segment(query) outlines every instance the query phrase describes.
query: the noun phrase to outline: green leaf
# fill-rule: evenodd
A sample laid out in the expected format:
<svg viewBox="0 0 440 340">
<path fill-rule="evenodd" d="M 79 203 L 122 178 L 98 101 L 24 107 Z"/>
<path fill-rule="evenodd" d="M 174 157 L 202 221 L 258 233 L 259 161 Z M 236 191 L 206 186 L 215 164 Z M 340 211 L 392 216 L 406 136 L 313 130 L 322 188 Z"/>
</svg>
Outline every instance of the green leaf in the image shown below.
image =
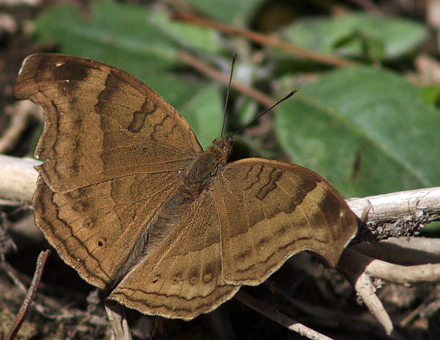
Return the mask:
<svg viewBox="0 0 440 340">
<path fill-rule="evenodd" d="M 422 91 L 422 98 L 425 103 L 429 104 L 438 105 L 440 102 L 440 86 L 431 85 L 430 86 L 426 86 Z"/>
<path fill-rule="evenodd" d="M 335 43 L 335 48 L 349 47 L 354 44 L 360 44 L 361 48 L 361 52 L 360 59 L 370 60 L 374 61 L 384 59 L 386 55 L 385 52 L 385 44 L 383 40 L 374 36 L 369 35 L 362 31 L 355 31 Z"/>
<path fill-rule="evenodd" d="M 213 85 L 210 85 L 201 90 L 190 99 L 182 109 L 182 112 L 190 112 L 192 115 L 184 115 L 188 122 L 196 133 L 198 141 L 205 150 L 212 143 L 213 139 L 220 137 L 223 119 L 222 114 L 222 106 L 223 100 L 219 88 Z"/>
<path fill-rule="evenodd" d="M 247 23 L 251 15 L 255 13 L 264 0 L 248 0 L 244 1 L 232 0 L 213 1 L 199 0 L 187 0 L 187 2 L 200 12 L 205 14 L 205 16 L 213 18 L 224 23 L 235 24 L 243 27 L 243 23 Z"/>
<path fill-rule="evenodd" d="M 159 12 L 150 17 L 150 22 L 154 23 L 159 28 L 180 45 L 192 48 L 200 52 L 218 53 L 221 49 L 222 44 L 221 44 L 218 33 L 212 29 L 184 22 L 173 21 L 169 19 L 169 14 Z"/>
<path fill-rule="evenodd" d="M 36 20 L 36 33 L 39 43 L 49 43 L 58 42 L 63 53 L 93 58 L 124 68 L 130 73 L 137 68 L 141 68 L 152 71 L 172 65 L 177 62 L 177 51 L 170 38 L 153 24 L 150 19 L 155 14 L 146 7 L 134 5 L 101 2 L 93 4 L 91 11 L 89 18 L 83 18 L 78 7 L 70 4 L 61 4 L 46 11 Z M 124 67 L 120 64 L 125 61 L 127 65 Z"/>
<path fill-rule="evenodd" d="M 440 139 L 436 137 L 440 129 L 440 111 L 424 103 L 421 98 L 422 90 L 391 72 L 380 69 L 360 67 L 334 71 L 301 89 L 292 100 L 279 106 L 276 116 L 276 124 L 281 144 L 286 152 L 296 163 L 313 169 L 328 179 L 347 196 L 363 196 L 416 188 L 440 185 L 440 158 L 437 153 L 440 148 Z"/>
<path fill-rule="evenodd" d="M 283 34 L 289 41 L 296 45 L 328 54 L 336 53 L 344 56 L 357 57 L 362 56 L 365 48 L 363 39 L 353 39 L 342 47 L 338 47 L 338 43 L 348 37 L 361 32 L 365 36 L 369 36 L 370 40 L 374 38 L 383 43 L 385 50 L 384 59 L 391 59 L 400 57 L 408 53 L 413 50 L 427 38 L 428 33 L 425 27 L 414 21 L 407 19 L 387 17 L 383 16 L 379 17 L 361 14 L 350 15 L 330 18 L 305 19 L 298 21 L 294 24 L 286 29 Z"/>
</svg>

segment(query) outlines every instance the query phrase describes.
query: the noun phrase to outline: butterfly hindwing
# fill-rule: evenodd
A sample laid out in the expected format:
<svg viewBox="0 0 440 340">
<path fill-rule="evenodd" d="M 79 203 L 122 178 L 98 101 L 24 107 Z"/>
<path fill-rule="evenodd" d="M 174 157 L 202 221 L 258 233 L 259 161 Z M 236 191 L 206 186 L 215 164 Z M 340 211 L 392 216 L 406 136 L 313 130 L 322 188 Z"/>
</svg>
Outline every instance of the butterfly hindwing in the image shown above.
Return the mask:
<svg viewBox="0 0 440 340">
<path fill-rule="evenodd" d="M 330 266 L 335 267 L 342 251 L 357 231 L 357 223 L 355 215 L 350 210 L 341 196 L 326 180 L 311 170 L 298 166 L 270 160 L 250 158 L 228 164 L 214 182 L 213 188 L 222 231 L 222 253 L 225 281 L 231 284 L 259 284 L 275 271 L 292 255 L 305 250 L 311 251 L 325 259 Z"/>
</svg>

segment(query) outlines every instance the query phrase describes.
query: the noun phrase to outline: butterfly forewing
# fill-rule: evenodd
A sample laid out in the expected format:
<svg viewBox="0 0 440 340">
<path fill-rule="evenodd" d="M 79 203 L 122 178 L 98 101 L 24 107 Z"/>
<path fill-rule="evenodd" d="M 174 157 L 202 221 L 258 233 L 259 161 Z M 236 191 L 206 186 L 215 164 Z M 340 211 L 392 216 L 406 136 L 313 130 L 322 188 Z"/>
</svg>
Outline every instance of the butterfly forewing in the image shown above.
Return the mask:
<svg viewBox="0 0 440 340">
<path fill-rule="evenodd" d="M 43 107 L 46 125 L 45 130 L 36 150 L 36 156 L 47 160 L 38 170 L 52 189 L 61 192 L 115 178 L 138 173 L 151 173 L 176 171 L 184 169 L 189 161 L 197 156 L 202 150 L 187 122 L 167 103 L 154 91 L 138 79 L 123 71 L 103 63 L 84 58 L 55 54 L 36 54 L 28 57 L 22 66 L 15 90 L 16 99 L 30 99 Z"/>
</svg>

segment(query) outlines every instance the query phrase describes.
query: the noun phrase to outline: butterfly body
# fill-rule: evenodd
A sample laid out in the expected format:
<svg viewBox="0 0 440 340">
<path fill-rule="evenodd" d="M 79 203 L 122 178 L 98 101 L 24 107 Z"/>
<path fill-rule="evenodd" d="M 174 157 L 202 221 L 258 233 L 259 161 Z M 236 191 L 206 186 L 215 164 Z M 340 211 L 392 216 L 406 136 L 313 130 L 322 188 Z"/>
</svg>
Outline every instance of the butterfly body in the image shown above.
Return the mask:
<svg viewBox="0 0 440 340">
<path fill-rule="evenodd" d="M 223 168 L 232 152 L 233 139 L 230 135 L 226 137 L 215 139 L 210 147 L 208 147 L 208 150 L 202 153 L 189 164 L 188 169 L 185 173 L 185 180 L 184 186 L 200 185 L 200 189 L 207 186 L 207 185 L 216 174 L 220 170 Z"/>
<path fill-rule="evenodd" d="M 26 58 L 19 75 L 14 95 L 19 99 L 30 99 L 43 107 L 46 125 L 35 154 L 46 161 L 36 169 L 40 173 L 34 198 L 35 222 L 66 263 L 75 268 L 86 281 L 107 292 L 109 298 L 147 314 L 188 320 L 214 309 L 232 297 L 242 285 L 257 285 L 264 281 L 291 256 L 306 249 L 323 258 L 330 266 L 335 267 L 342 251 L 357 231 L 357 220 L 339 193 L 323 178 L 309 169 L 276 161 L 254 158 L 226 163 L 232 151 L 233 138 L 229 136 L 217 139 L 203 152 L 193 132 L 185 120 L 153 90 L 136 78 L 112 66 L 89 59 L 55 54 L 36 54 Z"/>
</svg>

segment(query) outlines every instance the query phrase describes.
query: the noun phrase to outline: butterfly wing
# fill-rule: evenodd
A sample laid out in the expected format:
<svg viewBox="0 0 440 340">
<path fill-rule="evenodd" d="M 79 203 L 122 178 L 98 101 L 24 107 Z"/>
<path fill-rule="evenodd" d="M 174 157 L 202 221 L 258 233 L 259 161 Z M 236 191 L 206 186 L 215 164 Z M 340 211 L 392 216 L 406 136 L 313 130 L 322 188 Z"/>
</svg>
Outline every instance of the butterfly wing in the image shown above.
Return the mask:
<svg viewBox="0 0 440 340">
<path fill-rule="evenodd" d="M 26 58 L 19 75 L 15 92 L 16 99 L 29 99 L 44 107 L 45 129 L 37 147 L 36 156 L 47 160 L 40 166 L 36 167 L 40 175 L 34 199 L 36 222 L 47 238 L 67 263 L 73 267 L 90 283 L 101 288 L 109 288 L 122 278 L 145 243 L 147 225 L 156 212 L 174 191 L 181 176 L 179 172 L 202 151 L 192 130 L 183 118 L 153 90 L 130 74 L 108 65 L 88 59 L 56 54 L 36 54 Z"/>
<path fill-rule="evenodd" d="M 177 171 L 185 168 L 188 161 L 198 155 L 202 150 L 191 128 L 175 109 L 144 83 L 126 72 L 106 64 L 89 59 L 57 54 L 35 54 L 26 58 L 20 71 L 14 95 L 18 99 L 29 99 L 43 107 L 46 126 L 35 153 L 36 157 L 48 160 L 37 169 L 50 187 L 57 192 L 61 192 L 137 173 L 152 173 Z"/>
<path fill-rule="evenodd" d="M 220 222 L 217 214 L 212 191 L 208 190 L 202 193 L 190 206 L 188 210 L 169 234 L 160 244 L 157 249 L 131 270 L 120 284 L 112 291 L 109 298 L 149 315 L 159 315 L 170 318 L 179 318 L 190 320 L 202 313 L 211 311 L 230 298 L 238 291 L 239 286 L 226 284 L 223 275 L 223 266 Z"/>
<path fill-rule="evenodd" d="M 311 170 L 299 166 L 263 159 L 245 159 L 227 165 L 214 181 L 213 190 L 222 233 L 222 258 L 224 281 L 234 285 L 258 285 L 266 279 L 275 271 L 292 255 L 305 250 L 311 251 L 324 258 L 331 267 L 335 267 L 344 248 L 357 232 L 357 219 L 338 192 L 323 178 Z"/>
<path fill-rule="evenodd" d="M 264 281 L 292 255 L 305 250 L 310 250 L 323 257 L 331 266 L 335 266 L 343 249 L 357 231 L 357 220 L 340 195 L 327 181 L 313 171 L 294 165 L 260 159 L 247 159 L 229 164 L 215 176 L 210 188 L 194 201 L 187 212 L 155 251 L 138 264 L 113 291 L 110 298 L 147 314 L 176 318 L 190 319 L 214 309 L 234 295 L 241 285 L 257 285 Z"/>
</svg>

